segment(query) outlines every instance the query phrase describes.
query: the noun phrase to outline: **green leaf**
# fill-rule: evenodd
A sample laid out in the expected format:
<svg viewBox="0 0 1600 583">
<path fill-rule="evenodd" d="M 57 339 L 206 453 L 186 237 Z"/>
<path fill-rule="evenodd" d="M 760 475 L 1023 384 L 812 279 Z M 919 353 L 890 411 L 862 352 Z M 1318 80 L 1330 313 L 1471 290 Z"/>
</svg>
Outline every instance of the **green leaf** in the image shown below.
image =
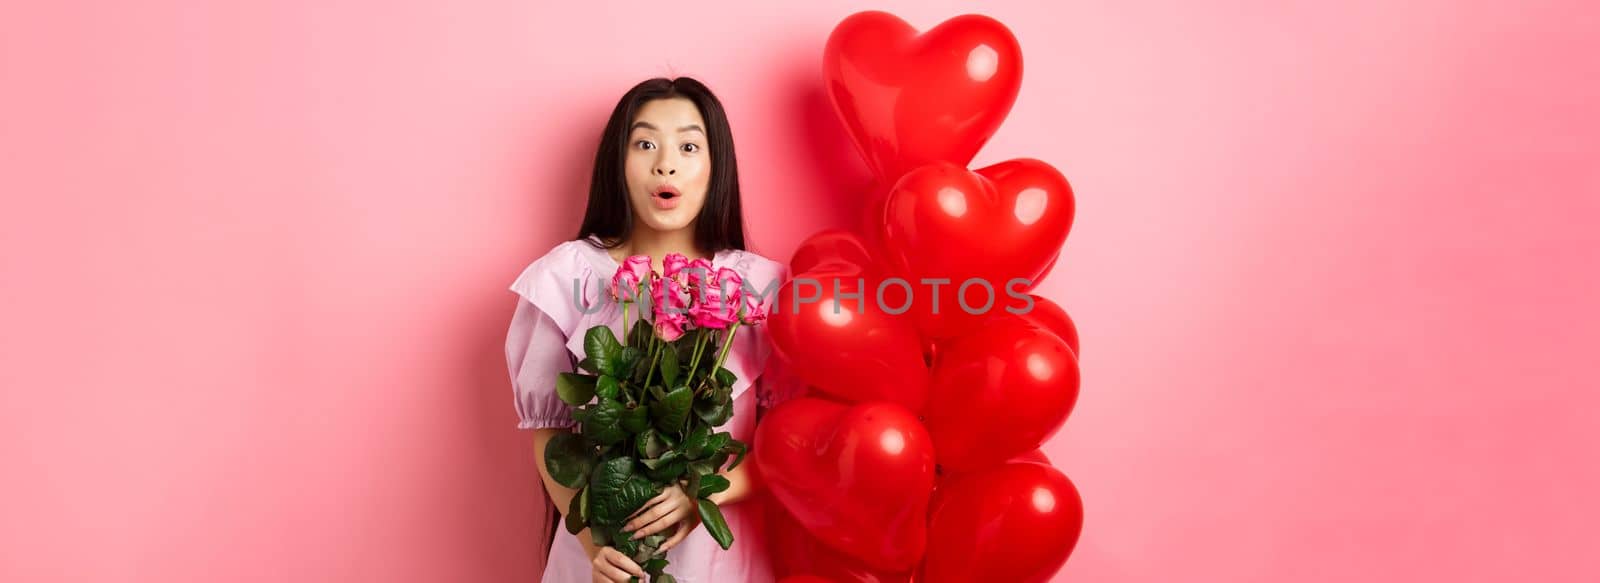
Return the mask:
<svg viewBox="0 0 1600 583">
<path fill-rule="evenodd" d="M 744 443 L 739 441 L 734 441 L 727 445 L 721 453 L 722 456 L 726 456 L 730 452 L 736 454 L 736 457 L 728 468 L 730 470 L 737 468 L 746 456 L 749 447 Z"/>
<path fill-rule="evenodd" d="M 596 521 L 609 525 L 619 525 L 631 514 L 659 492 L 660 488 L 641 476 L 635 475 L 635 461 L 630 457 L 618 457 L 602 463 L 597 469 L 590 486 L 593 490 L 591 513 Z"/>
<path fill-rule="evenodd" d="M 588 518 L 589 488 L 585 487 L 572 498 L 565 520 L 565 527 L 570 534 L 577 534 L 587 527 Z"/>
<path fill-rule="evenodd" d="M 720 385 L 731 388 L 737 382 L 737 375 L 728 369 L 726 368 L 718 368 L 715 375 L 715 378 Z"/>
<path fill-rule="evenodd" d="M 605 399 L 617 399 L 620 392 L 620 386 L 617 379 L 607 374 L 599 377 L 594 387 L 594 393 Z"/>
<path fill-rule="evenodd" d="M 632 346 L 625 346 L 622 350 L 620 358 L 622 367 L 621 369 L 623 373 L 621 376 L 625 378 L 630 376 L 637 369 L 639 362 L 643 360 L 644 353 L 639 349 Z"/>
<path fill-rule="evenodd" d="M 696 460 L 704 459 L 713 451 L 707 447 L 709 439 L 709 429 L 705 425 L 695 424 L 683 442 L 683 449 L 686 455 L 689 459 Z"/>
<path fill-rule="evenodd" d="M 678 481 L 685 473 L 687 469 L 687 462 L 681 458 L 652 469 L 647 469 L 646 472 L 650 479 L 660 483 L 670 483 Z"/>
<path fill-rule="evenodd" d="M 702 521 L 708 532 L 724 550 L 729 549 L 733 542 L 733 535 L 722 513 L 717 505 L 705 499 L 696 499 L 697 504 Z"/>
<path fill-rule="evenodd" d="M 650 583 L 678 583 L 676 579 L 671 574 L 662 573 L 662 574 L 651 579 Z"/>
<path fill-rule="evenodd" d="M 644 431 L 649 428 L 649 420 L 647 407 L 643 405 L 631 405 L 625 405 L 619 420 L 623 428 L 630 433 L 636 433 Z"/>
<path fill-rule="evenodd" d="M 547 442 L 545 449 L 545 459 L 546 469 L 557 483 L 569 488 L 580 488 L 586 484 L 595 465 L 593 450 L 580 435 L 572 433 L 558 433 Z"/>
<path fill-rule="evenodd" d="M 680 370 L 678 356 L 675 350 L 665 350 L 661 356 L 660 361 L 660 368 L 662 375 L 663 383 L 667 386 L 673 386 L 676 382 L 679 376 Z"/>
<path fill-rule="evenodd" d="M 669 535 L 665 533 L 659 533 L 647 536 L 641 540 L 642 545 L 654 549 L 658 549 L 665 541 Z M 648 560 L 644 561 L 639 561 L 642 563 Z"/>
<path fill-rule="evenodd" d="M 620 376 L 621 370 L 621 357 L 622 347 L 609 327 L 604 325 L 598 325 L 590 328 L 585 335 L 585 347 L 587 358 L 592 359 L 596 367 L 603 373 L 614 376 Z"/>
<path fill-rule="evenodd" d="M 667 450 L 667 446 L 661 438 L 659 433 L 653 429 L 646 429 L 636 435 L 636 451 L 641 458 L 649 459 L 658 458 Z"/>
<path fill-rule="evenodd" d="M 656 582 L 670 562 L 665 558 L 657 557 L 647 561 L 640 566 L 649 574 L 656 579 L 652 579 L 652 583 Z"/>
<path fill-rule="evenodd" d="M 627 344 L 630 346 L 643 348 L 649 346 L 649 342 L 653 337 L 653 328 L 650 323 L 636 320 L 628 333 L 629 338 Z"/>
<path fill-rule="evenodd" d="M 601 372 L 591 358 L 586 357 L 579 361 L 578 366 L 580 369 L 588 371 L 591 373 L 598 374 Z"/>
<path fill-rule="evenodd" d="M 692 391 L 684 386 L 680 386 L 665 394 L 660 400 L 650 404 L 651 414 L 657 428 L 665 432 L 677 432 L 682 430 L 692 403 L 693 397 Z"/>
<path fill-rule="evenodd" d="M 621 425 L 621 417 L 623 413 L 623 406 L 615 400 L 602 399 L 598 404 L 590 408 L 588 419 L 582 426 L 583 435 L 595 443 L 604 446 L 612 445 L 620 442 L 628 436 L 627 431 Z"/>
<path fill-rule="evenodd" d="M 698 491 L 695 497 L 702 498 L 706 498 L 712 494 L 724 491 L 730 487 L 731 483 L 727 478 L 721 475 L 713 474 L 702 477 L 700 481 Z"/>
<path fill-rule="evenodd" d="M 612 539 L 612 546 L 624 554 L 630 557 L 636 556 L 639 550 L 640 541 L 632 539 L 630 534 L 618 531 L 617 536 Z"/>
<path fill-rule="evenodd" d="M 695 495 L 702 489 L 702 481 L 705 474 L 691 470 L 686 474 L 688 475 L 687 486 L 684 491 L 693 497 L 700 497 Z"/>
<path fill-rule="evenodd" d="M 719 401 L 714 399 L 699 402 L 694 404 L 694 414 L 713 427 L 718 427 L 727 422 L 732 417 L 732 404 L 726 401 Z"/>
<path fill-rule="evenodd" d="M 719 432 L 709 436 L 704 447 L 708 453 L 719 452 L 725 448 L 732 440 L 731 434 L 726 432 Z"/>
<path fill-rule="evenodd" d="M 556 382 L 556 388 L 558 396 L 564 403 L 575 407 L 587 404 L 594 397 L 596 386 L 596 377 L 575 373 L 563 372 L 558 374 Z"/>
<path fill-rule="evenodd" d="M 649 537 L 635 541 L 635 549 L 629 558 L 637 564 L 644 562 L 655 552 L 647 543 Z M 636 576 L 629 579 L 638 579 Z"/>
<path fill-rule="evenodd" d="M 640 460 L 640 463 L 650 470 L 655 470 L 665 465 L 680 460 L 682 456 L 677 450 L 668 450 L 657 458 Z"/>
</svg>

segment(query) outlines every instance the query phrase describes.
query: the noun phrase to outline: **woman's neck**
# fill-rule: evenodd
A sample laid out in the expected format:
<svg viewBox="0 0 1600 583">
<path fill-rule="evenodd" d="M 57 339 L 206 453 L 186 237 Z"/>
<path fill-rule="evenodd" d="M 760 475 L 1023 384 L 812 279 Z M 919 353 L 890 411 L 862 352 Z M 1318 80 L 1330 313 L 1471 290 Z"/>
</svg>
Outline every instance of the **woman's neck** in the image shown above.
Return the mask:
<svg viewBox="0 0 1600 583">
<path fill-rule="evenodd" d="M 651 257 L 652 266 L 660 273 L 663 269 L 663 262 L 666 255 L 672 253 L 679 253 L 692 260 L 699 258 L 710 258 L 710 254 L 702 251 L 695 245 L 693 224 L 688 227 L 671 231 L 657 231 L 641 225 L 636 225 L 629 239 L 610 251 L 614 260 L 621 264 L 628 256 L 645 255 Z"/>
</svg>

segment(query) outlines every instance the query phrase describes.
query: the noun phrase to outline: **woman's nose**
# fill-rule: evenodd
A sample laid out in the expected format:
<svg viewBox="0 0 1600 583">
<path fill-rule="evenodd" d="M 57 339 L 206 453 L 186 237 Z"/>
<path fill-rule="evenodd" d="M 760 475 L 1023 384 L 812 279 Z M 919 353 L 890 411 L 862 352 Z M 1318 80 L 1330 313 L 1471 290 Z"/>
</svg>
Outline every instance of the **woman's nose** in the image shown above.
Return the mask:
<svg viewBox="0 0 1600 583">
<path fill-rule="evenodd" d="M 675 168 L 671 168 L 667 165 L 663 164 L 659 164 L 654 168 L 654 173 L 661 176 L 674 175 L 676 171 Z"/>
</svg>

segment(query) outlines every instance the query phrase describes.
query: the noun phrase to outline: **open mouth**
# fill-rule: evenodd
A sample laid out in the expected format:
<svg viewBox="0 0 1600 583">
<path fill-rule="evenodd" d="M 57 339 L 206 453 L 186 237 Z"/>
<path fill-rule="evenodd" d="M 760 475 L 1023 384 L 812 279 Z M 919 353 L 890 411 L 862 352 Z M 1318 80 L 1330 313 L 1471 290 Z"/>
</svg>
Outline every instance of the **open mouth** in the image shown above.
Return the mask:
<svg viewBox="0 0 1600 583">
<path fill-rule="evenodd" d="M 653 189 L 651 194 L 653 202 L 656 208 L 665 211 L 670 211 L 678 206 L 681 193 L 675 188 L 668 184 L 663 184 Z"/>
</svg>

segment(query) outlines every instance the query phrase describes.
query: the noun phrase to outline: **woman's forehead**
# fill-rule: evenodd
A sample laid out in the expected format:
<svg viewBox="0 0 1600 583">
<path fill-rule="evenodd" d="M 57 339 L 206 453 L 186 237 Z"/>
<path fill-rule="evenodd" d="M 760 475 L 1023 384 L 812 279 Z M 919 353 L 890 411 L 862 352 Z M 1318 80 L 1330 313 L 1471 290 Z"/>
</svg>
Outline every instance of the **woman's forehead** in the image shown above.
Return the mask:
<svg viewBox="0 0 1600 583">
<path fill-rule="evenodd" d="M 703 118 L 694 103 L 686 98 L 676 97 L 652 100 L 642 105 L 636 114 L 633 128 L 669 132 L 687 131 L 697 129 L 703 131 L 704 125 Z"/>
</svg>

